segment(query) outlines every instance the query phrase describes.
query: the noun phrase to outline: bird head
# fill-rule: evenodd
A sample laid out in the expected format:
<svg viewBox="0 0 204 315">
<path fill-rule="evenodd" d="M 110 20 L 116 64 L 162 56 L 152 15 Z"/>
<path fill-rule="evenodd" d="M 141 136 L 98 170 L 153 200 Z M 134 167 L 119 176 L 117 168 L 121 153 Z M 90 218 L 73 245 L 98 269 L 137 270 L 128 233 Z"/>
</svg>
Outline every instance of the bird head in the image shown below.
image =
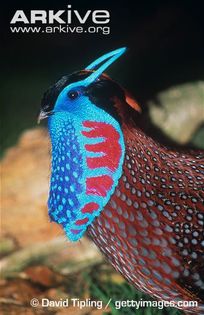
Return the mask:
<svg viewBox="0 0 204 315">
<path fill-rule="evenodd" d="M 70 75 L 64 76 L 47 90 L 44 94 L 41 104 L 41 110 L 38 118 L 38 122 L 46 118 L 55 113 L 64 111 L 66 112 L 75 114 L 79 116 L 83 115 L 87 108 L 87 114 L 90 115 L 90 109 L 87 103 L 91 106 L 95 105 L 104 111 L 116 118 L 118 120 L 124 119 L 125 114 L 128 109 L 124 104 L 128 105 L 137 111 L 140 111 L 140 107 L 127 91 L 114 81 L 107 75 L 103 73 L 108 67 L 126 51 L 126 48 L 121 48 L 110 52 L 102 56 L 93 62 L 83 70 L 75 72 Z M 98 67 L 101 63 L 103 64 L 99 67 Z M 122 102 L 123 106 L 120 106 Z M 91 113 L 93 110 L 92 106 Z"/>
<path fill-rule="evenodd" d="M 127 104 L 139 111 L 138 105 L 122 87 L 103 73 L 109 66 L 125 52 L 126 48 L 121 48 L 110 52 L 100 57 L 83 70 L 62 78 L 47 90 L 42 100 L 41 109 L 39 120 L 48 117 L 48 127 L 52 144 L 52 171 L 48 204 L 50 218 L 63 226 L 67 236 L 72 242 L 81 238 L 88 227 L 100 213 L 109 200 L 115 189 L 122 174 L 122 167 L 124 159 L 125 147 L 121 125 L 127 110 Z"/>
</svg>

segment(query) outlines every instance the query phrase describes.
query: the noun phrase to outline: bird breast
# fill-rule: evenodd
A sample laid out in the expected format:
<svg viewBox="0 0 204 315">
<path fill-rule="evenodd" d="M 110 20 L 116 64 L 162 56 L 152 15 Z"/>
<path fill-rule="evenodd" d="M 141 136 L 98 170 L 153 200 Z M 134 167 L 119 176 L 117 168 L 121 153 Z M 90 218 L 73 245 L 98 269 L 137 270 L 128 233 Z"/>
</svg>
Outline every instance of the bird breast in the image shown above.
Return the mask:
<svg viewBox="0 0 204 315">
<path fill-rule="evenodd" d="M 114 267 L 134 285 L 141 290 L 163 300 L 196 300 L 201 302 L 204 295 L 204 258 L 203 254 L 204 246 L 204 210 L 203 203 L 204 175 L 204 153 L 194 152 L 188 154 L 169 150 L 159 145 L 140 131 L 136 130 L 125 134 L 126 152 L 123 168 L 123 174 L 109 202 L 101 214 L 88 229 L 89 234 Z"/>
</svg>

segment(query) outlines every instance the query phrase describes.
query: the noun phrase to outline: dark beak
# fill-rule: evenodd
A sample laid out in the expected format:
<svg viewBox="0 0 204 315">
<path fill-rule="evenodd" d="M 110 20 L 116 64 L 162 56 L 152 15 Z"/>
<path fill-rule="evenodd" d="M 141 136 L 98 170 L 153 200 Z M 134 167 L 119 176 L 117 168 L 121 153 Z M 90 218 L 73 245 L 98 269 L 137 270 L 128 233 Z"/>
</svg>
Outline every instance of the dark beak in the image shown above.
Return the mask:
<svg viewBox="0 0 204 315">
<path fill-rule="evenodd" d="M 48 112 L 46 112 L 42 110 L 41 110 L 37 120 L 38 125 L 39 124 L 41 120 L 42 120 L 48 117 L 54 113 L 52 111 Z"/>
</svg>

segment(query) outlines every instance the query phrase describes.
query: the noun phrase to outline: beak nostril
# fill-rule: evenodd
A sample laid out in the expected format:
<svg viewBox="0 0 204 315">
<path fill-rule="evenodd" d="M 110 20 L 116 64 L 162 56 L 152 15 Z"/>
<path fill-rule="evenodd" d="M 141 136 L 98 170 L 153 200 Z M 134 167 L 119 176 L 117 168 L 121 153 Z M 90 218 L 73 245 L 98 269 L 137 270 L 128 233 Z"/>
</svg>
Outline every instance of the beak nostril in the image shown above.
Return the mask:
<svg viewBox="0 0 204 315">
<path fill-rule="evenodd" d="M 37 124 L 40 124 L 40 121 L 48 117 L 54 113 L 52 111 L 46 112 L 42 110 L 41 110 L 37 120 Z"/>
</svg>

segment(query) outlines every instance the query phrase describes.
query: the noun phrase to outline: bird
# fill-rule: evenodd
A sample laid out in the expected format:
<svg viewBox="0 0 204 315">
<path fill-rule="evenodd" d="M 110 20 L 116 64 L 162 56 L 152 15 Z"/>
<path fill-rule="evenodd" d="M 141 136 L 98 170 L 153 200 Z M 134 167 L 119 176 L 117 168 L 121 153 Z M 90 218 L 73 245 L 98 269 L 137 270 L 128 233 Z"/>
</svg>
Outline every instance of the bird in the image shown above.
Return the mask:
<svg viewBox="0 0 204 315">
<path fill-rule="evenodd" d="M 51 220 L 61 225 L 70 242 L 76 242 L 85 235 L 89 236 L 111 264 L 131 284 L 137 289 L 159 300 L 173 301 L 173 306 L 194 314 L 204 314 L 204 154 L 204 150 L 172 148 L 160 143 L 138 126 L 134 114 L 140 116 L 141 107 L 128 91 L 104 72 L 108 67 L 126 52 L 126 46 L 107 53 L 95 60 L 84 69 L 64 76 L 50 87 L 42 97 L 39 121 L 48 117 L 48 129 L 51 141 L 51 169 L 48 211 Z"/>
</svg>

